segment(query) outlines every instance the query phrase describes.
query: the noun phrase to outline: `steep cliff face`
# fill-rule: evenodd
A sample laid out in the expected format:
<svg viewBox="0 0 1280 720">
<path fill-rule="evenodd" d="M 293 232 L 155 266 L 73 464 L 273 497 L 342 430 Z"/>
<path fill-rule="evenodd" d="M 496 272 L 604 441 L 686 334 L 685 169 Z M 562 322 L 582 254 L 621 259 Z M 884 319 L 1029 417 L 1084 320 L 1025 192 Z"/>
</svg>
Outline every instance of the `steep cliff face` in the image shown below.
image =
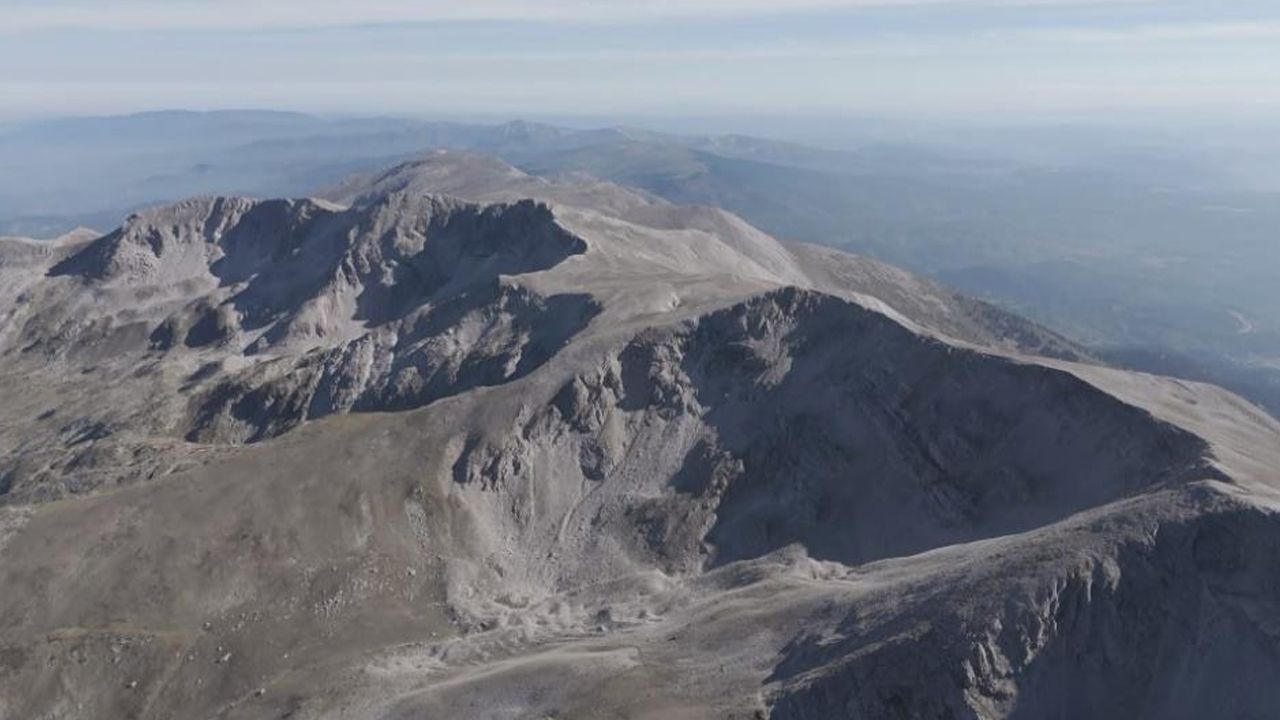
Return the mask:
<svg viewBox="0 0 1280 720">
<path fill-rule="evenodd" d="M 587 295 L 560 295 L 545 299 L 527 290 L 495 281 L 487 285 L 475 285 L 458 295 L 411 312 L 407 317 L 333 348 L 315 350 L 296 358 L 284 358 L 258 363 L 243 370 L 213 379 L 194 401 L 187 438 L 201 442 L 253 442 L 278 435 L 309 419 L 358 411 L 401 410 L 424 406 L 437 399 L 481 386 L 498 385 L 527 374 L 547 360 L 588 323 L 598 308 Z"/>
<path fill-rule="evenodd" d="M 1278 702 L 1267 679 L 1280 673 L 1280 556 L 1275 551 L 1280 425 L 1220 390 L 1078 364 L 1069 344 L 877 262 L 781 244 L 719 211 L 675 208 L 606 184 L 568 185 L 436 159 L 347 187 L 349 203 L 204 199 L 136 215 L 111 235 L 44 246 L 0 240 L 0 277 L 21 279 L 0 303 L 0 717 L 371 717 L 1011 718 L 1264 716 Z M 483 205 L 418 192 L 433 185 L 483 196 L 535 190 L 552 204 L 492 197 Z"/>
<path fill-rule="evenodd" d="M 466 578 L 465 585 L 498 581 L 489 594 L 549 595 L 619 567 L 658 567 L 668 574 L 686 575 L 798 545 L 811 557 L 853 565 L 1028 530 L 1157 488 L 1223 476 L 1211 465 L 1206 441 L 1122 402 L 1066 372 L 958 348 L 912 333 L 886 317 L 843 300 L 810 291 L 782 289 L 664 328 L 647 329 L 556 389 L 530 398 L 505 422 L 457 440 L 451 476 L 472 520 L 468 525 L 488 529 L 466 553 L 490 557 L 497 576 Z M 547 562 L 563 555 L 572 563 Z"/>
<path fill-rule="evenodd" d="M 51 268 L 50 276 L 78 279 L 106 300 L 141 302 L 160 313 L 166 304 L 182 304 L 148 335 L 154 349 L 229 345 L 247 354 L 320 346 L 405 317 L 432 302 L 505 275 L 542 270 L 586 249 L 583 242 L 558 226 L 549 210 L 532 202 L 483 207 L 437 197 L 396 194 L 354 211 L 311 200 L 258 201 L 230 198 L 192 201 L 131 217 L 125 225 Z M 54 332 L 69 345 L 92 345 L 78 338 Z M 99 315 L 123 314 L 124 309 L 104 304 Z M 50 328 L 35 325 L 28 331 L 39 340 Z"/>
<path fill-rule="evenodd" d="M 317 417 L 339 413 L 413 408 L 451 394 L 520 377 L 544 362 L 597 313 L 600 305 L 581 292 L 546 297 L 509 278 L 544 270 L 586 250 L 585 241 L 561 227 L 547 207 L 531 201 L 483 206 L 435 196 L 393 194 L 353 209 L 311 200 L 203 199 L 141 213 L 107 236 L 46 246 L 6 240 L 4 269 L 22 289 L 7 303 L 0 339 L 11 384 L 26 388 L 9 399 L 31 415 L 12 414 L 15 449 L 6 468 L 6 496 L 45 500 L 160 475 L 185 464 L 182 440 L 219 445 L 261 441 Z M 63 396 L 51 399 L 31 384 L 62 386 Z"/>
</svg>

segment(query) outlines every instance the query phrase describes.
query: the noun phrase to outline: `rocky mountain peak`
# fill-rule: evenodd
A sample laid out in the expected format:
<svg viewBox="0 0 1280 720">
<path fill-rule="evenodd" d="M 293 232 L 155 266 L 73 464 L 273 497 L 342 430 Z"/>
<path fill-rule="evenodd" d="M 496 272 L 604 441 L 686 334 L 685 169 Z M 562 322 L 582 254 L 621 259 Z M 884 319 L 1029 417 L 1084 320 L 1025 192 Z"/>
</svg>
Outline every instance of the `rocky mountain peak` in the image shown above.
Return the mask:
<svg viewBox="0 0 1280 720">
<path fill-rule="evenodd" d="M 103 238 L 47 246 L 0 240 L 0 634 L 0 716 L 75 718 L 83 705 L 102 717 L 722 717 L 827 718 L 1206 717 L 1221 709 L 1220 686 L 1239 717 L 1265 717 L 1277 704 L 1276 591 L 1280 425 L 1223 390 L 1096 366 L 1051 332 L 880 262 L 780 241 L 717 209 L 678 207 L 608 183 L 540 179 L 488 160 L 446 154 L 353 181 L 331 201 L 204 198 L 140 213 Z"/>
</svg>

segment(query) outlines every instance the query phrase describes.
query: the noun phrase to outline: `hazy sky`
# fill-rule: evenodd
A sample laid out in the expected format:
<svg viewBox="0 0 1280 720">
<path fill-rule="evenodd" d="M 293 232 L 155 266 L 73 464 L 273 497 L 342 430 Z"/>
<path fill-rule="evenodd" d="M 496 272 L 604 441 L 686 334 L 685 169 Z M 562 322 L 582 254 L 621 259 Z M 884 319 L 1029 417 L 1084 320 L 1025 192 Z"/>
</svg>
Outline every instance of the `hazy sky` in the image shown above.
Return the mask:
<svg viewBox="0 0 1280 720">
<path fill-rule="evenodd" d="M 772 113 L 981 116 L 1116 111 L 1203 111 L 1239 115 L 1280 112 L 1280 0 L 591 0 L 121 0 L 0 0 L 0 117 L 115 112 L 165 108 L 279 108 L 351 113 L 636 114 Z"/>
</svg>

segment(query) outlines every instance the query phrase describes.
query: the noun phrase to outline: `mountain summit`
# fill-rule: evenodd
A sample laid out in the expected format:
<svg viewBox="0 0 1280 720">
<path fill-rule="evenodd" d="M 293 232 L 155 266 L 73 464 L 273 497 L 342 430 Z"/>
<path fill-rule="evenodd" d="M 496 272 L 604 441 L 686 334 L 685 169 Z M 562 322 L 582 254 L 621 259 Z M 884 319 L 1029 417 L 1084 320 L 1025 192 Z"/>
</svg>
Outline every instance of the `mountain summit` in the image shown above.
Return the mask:
<svg viewBox="0 0 1280 720">
<path fill-rule="evenodd" d="M 478 155 L 439 153 L 342 184 L 322 200 L 197 199 L 137 214 L 104 237 L 71 236 L 50 244 L 0 239 L 0 635 L 0 717 L 439 718 L 830 718 L 1207 717 L 1262 717 L 1277 704 L 1280 553 L 1275 548 L 1280 426 L 1249 404 L 1218 388 L 1107 369 L 1047 330 L 882 263 L 824 248 L 780 242 L 721 209 L 672 205 L 649 194 L 585 177 L 539 178 Z"/>
</svg>

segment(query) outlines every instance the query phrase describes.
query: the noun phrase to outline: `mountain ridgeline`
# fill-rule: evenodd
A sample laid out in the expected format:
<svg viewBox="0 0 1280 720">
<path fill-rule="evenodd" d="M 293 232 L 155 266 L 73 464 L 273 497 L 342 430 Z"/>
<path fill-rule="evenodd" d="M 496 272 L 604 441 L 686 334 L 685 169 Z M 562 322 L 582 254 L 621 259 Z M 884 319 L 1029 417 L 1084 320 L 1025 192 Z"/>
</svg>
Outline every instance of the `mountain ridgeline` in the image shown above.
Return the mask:
<svg viewBox="0 0 1280 720">
<path fill-rule="evenodd" d="M 819 246 L 780 242 L 723 210 L 675 205 L 648 193 L 589 178 L 544 179 L 477 155 L 443 152 L 344 182 L 318 200 L 195 199 L 135 214 L 108 235 L 0 243 L 0 584 L 0 717 L 436 718 L 473 717 L 903 718 L 1264 717 L 1280 700 L 1269 678 L 1279 674 L 1277 512 L 1280 424 L 1222 389 L 1104 367 L 1078 346 L 1042 327 L 883 263 Z"/>
</svg>

